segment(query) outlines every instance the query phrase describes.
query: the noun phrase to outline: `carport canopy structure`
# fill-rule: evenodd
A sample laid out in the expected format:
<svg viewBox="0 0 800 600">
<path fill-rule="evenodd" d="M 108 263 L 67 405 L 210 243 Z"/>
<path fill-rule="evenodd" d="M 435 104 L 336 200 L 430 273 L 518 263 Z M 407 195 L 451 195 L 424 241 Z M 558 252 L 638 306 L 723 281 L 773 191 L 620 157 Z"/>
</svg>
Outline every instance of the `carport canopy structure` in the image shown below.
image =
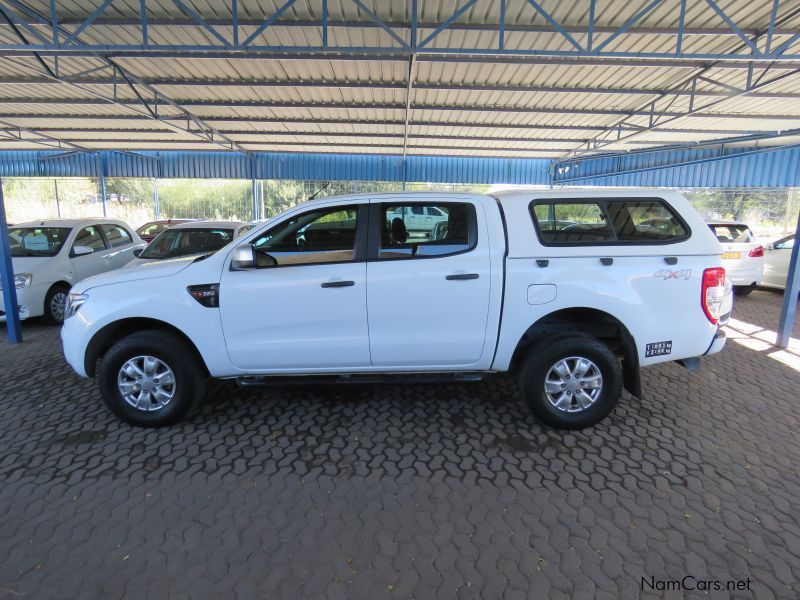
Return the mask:
<svg viewBox="0 0 800 600">
<path fill-rule="evenodd" d="M 343 153 L 346 163 L 392 157 L 400 161 L 397 177 L 406 180 L 408 168 L 424 160 L 431 181 L 447 180 L 434 158 L 545 164 L 548 183 L 632 184 L 618 176 L 658 171 L 672 175 L 680 166 L 746 159 L 751 170 L 728 169 L 741 185 L 766 177 L 770 186 L 798 185 L 800 134 L 800 2 L 796 0 L 580 0 L 571 3 L 552 0 L 298 0 L 203 2 L 196 0 L 60 0 L 0 0 L 0 149 L 95 153 L 101 151 L 221 151 L 246 155 L 255 178 L 257 157 L 303 154 L 320 158 Z M 755 160 L 772 153 L 773 169 L 766 175 Z"/>
</svg>

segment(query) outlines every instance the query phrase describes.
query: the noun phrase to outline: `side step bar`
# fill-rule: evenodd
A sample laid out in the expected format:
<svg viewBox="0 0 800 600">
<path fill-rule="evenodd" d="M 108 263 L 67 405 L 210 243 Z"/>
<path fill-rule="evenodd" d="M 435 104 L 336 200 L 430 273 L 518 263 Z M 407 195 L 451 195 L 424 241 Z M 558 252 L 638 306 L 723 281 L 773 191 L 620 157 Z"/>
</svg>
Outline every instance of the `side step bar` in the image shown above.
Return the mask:
<svg viewBox="0 0 800 600">
<path fill-rule="evenodd" d="M 307 375 L 287 376 L 283 375 L 269 376 L 256 376 L 240 377 L 235 379 L 237 385 L 244 388 L 266 386 L 317 385 L 342 384 L 348 385 L 359 384 L 379 384 L 395 382 L 410 384 L 426 384 L 449 383 L 478 382 L 484 379 L 486 373 L 470 372 L 446 373 L 370 374 Z"/>
</svg>

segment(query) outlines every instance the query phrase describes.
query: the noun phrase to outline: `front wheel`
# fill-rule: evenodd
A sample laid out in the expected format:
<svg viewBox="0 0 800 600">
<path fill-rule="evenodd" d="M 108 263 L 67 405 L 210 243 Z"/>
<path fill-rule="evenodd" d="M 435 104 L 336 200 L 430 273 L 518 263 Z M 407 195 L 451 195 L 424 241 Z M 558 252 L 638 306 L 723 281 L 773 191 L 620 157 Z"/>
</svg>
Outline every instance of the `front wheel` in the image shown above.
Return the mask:
<svg viewBox="0 0 800 600">
<path fill-rule="evenodd" d="M 522 396 L 537 419 L 550 426 L 562 429 L 582 429 L 598 423 L 615 407 L 622 393 L 622 373 L 620 363 L 608 347 L 598 339 L 585 335 L 574 334 L 566 336 L 534 346 L 529 352 L 522 366 L 520 383 Z"/>
<path fill-rule="evenodd" d="M 70 288 L 64 285 L 54 285 L 48 291 L 45 297 L 44 304 L 43 320 L 48 324 L 55 325 L 62 325 L 64 320 L 66 305 L 66 301 Z"/>
<path fill-rule="evenodd" d="M 117 417 L 129 424 L 144 427 L 159 427 L 173 424 L 181 420 L 200 404 L 204 395 L 206 376 L 193 351 L 177 336 L 163 331 L 151 330 L 133 334 L 118 341 L 103 357 L 98 368 L 98 384 L 104 402 Z"/>
</svg>

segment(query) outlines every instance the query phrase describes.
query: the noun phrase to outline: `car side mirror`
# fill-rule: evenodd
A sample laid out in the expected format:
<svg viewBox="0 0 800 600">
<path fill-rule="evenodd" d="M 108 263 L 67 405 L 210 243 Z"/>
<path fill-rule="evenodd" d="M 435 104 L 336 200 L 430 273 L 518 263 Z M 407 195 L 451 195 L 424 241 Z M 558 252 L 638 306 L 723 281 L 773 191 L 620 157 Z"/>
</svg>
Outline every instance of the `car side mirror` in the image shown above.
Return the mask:
<svg viewBox="0 0 800 600">
<path fill-rule="evenodd" d="M 230 265 L 230 270 L 237 271 L 255 269 L 257 266 L 255 248 L 250 244 L 242 244 L 234 247 L 232 258 Z"/>
<path fill-rule="evenodd" d="M 136 248 L 133 250 L 133 254 L 135 257 L 139 257 L 143 251 L 145 249 L 141 248 Z"/>
<path fill-rule="evenodd" d="M 72 252 L 73 256 L 82 256 L 91 254 L 95 251 L 90 247 L 81 245 L 77 245 L 73 247 Z"/>
</svg>

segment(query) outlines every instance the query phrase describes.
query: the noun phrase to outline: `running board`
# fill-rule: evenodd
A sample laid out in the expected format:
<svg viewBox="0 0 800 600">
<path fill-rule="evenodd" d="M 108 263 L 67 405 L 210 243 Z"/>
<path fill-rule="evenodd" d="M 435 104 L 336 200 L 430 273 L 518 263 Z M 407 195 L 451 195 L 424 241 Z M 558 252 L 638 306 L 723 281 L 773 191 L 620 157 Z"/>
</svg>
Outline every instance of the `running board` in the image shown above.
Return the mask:
<svg viewBox="0 0 800 600">
<path fill-rule="evenodd" d="M 382 384 L 386 383 L 427 384 L 475 382 L 483 381 L 485 373 L 469 372 L 457 372 L 455 373 L 420 373 L 398 374 L 377 374 L 307 375 L 287 376 L 283 375 L 269 376 L 252 376 L 235 378 L 237 385 L 244 388 L 250 387 L 271 386 L 343 384 L 347 385 L 362 384 Z"/>
</svg>

